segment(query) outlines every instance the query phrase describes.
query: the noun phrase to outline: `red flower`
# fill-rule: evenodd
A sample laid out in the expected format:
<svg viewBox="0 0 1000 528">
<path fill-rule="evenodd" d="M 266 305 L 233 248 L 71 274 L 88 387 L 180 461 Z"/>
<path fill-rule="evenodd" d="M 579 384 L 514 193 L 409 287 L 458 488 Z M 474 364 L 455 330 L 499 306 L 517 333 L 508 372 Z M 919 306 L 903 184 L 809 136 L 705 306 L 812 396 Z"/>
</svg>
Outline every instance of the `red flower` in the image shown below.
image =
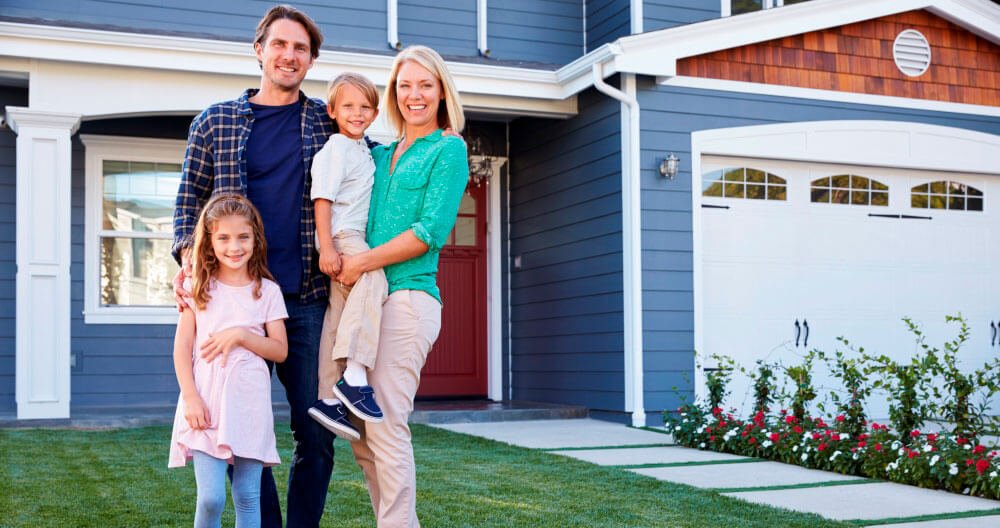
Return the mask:
<svg viewBox="0 0 1000 528">
<path fill-rule="evenodd" d="M 796 425 L 792 428 L 794 432 L 799 434 L 803 433 L 803 429 L 800 426 Z"/>
<path fill-rule="evenodd" d="M 969 442 L 968 439 L 962 437 L 958 437 L 957 439 L 956 437 L 956 443 L 959 445 L 963 445 Z"/>
<path fill-rule="evenodd" d="M 706 427 L 706 431 L 707 433 L 711 433 L 712 431 L 712 427 Z"/>
<path fill-rule="evenodd" d="M 973 460 L 971 459 L 967 459 L 966 462 L 967 466 L 971 466 L 973 464 Z"/>
<path fill-rule="evenodd" d="M 722 428 L 726 427 L 727 423 L 727 422 L 720 420 L 718 424 L 719 429 L 720 428 Z"/>
<path fill-rule="evenodd" d="M 756 438 L 751 436 L 748 440 L 748 443 L 752 444 L 756 443 Z"/>
<path fill-rule="evenodd" d="M 933 443 L 937 441 L 938 435 L 933 433 L 927 435 L 927 442 L 929 443 Z"/>
<path fill-rule="evenodd" d="M 786 415 L 787 413 L 787 409 L 781 409 L 780 412 L 781 415 Z"/>
<path fill-rule="evenodd" d="M 910 434 L 911 437 L 915 438 L 919 436 L 921 434 L 919 430 L 913 430 Z"/>
<path fill-rule="evenodd" d="M 822 439 L 822 434 L 818 432 L 813 432 L 812 435 L 812 439 L 815 440 L 819 440 L 821 437 Z"/>
<path fill-rule="evenodd" d="M 845 416 L 842 414 L 837 416 L 836 415 L 835 421 L 839 423 L 844 421 L 845 420 Z"/>
<path fill-rule="evenodd" d="M 833 433 L 831 436 L 832 440 L 837 441 L 841 440 L 840 439 L 840 437 L 839 433 Z"/>
<path fill-rule="evenodd" d="M 865 433 L 861 433 L 858 437 L 859 440 L 866 440 L 869 436 L 869 435 Z"/>
<path fill-rule="evenodd" d="M 718 416 L 722 413 L 723 409 L 719 407 L 714 407 L 712 410 L 712 414 L 716 416 Z"/>
<path fill-rule="evenodd" d="M 821 452 L 827 447 L 825 443 L 821 443 L 817 446 L 817 450 Z"/>
<path fill-rule="evenodd" d="M 716 436 L 712 435 L 711 434 L 709 438 L 710 442 L 714 442 L 715 441 L 715 437 Z"/>
<path fill-rule="evenodd" d="M 866 441 L 862 440 L 860 442 L 859 440 L 857 447 L 862 448 L 866 446 Z"/>
<path fill-rule="evenodd" d="M 977 445 L 973 448 L 972 453 L 974 454 L 978 454 L 983 452 L 987 449 L 982 445 Z"/>
<path fill-rule="evenodd" d="M 770 440 L 773 442 L 778 442 L 780 437 L 781 436 L 777 433 L 771 433 L 770 436 Z"/>
<path fill-rule="evenodd" d="M 990 465 L 989 461 L 985 459 L 982 459 L 976 462 L 976 469 L 977 473 L 981 475 L 988 469 Z"/>
<path fill-rule="evenodd" d="M 797 420 L 795 416 L 791 415 L 785 417 L 785 420 L 786 424 L 794 424 Z"/>
<path fill-rule="evenodd" d="M 880 443 L 876 443 L 876 444 L 874 447 L 875 450 L 879 452 L 882 450 L 882 444 Z"/>
<path fill-rule="evenodd" d="M 908 457 L 908 458 L 912 459 L 920 455 L 918 451 L 910 451 L 907 453 Z"/>
<path fill-rule="evenodd" d="M 748 435 L 748 431 L 746 430 L 744 430 L 741 434 L 741 436 L 746 437 Z"/>
</svg>

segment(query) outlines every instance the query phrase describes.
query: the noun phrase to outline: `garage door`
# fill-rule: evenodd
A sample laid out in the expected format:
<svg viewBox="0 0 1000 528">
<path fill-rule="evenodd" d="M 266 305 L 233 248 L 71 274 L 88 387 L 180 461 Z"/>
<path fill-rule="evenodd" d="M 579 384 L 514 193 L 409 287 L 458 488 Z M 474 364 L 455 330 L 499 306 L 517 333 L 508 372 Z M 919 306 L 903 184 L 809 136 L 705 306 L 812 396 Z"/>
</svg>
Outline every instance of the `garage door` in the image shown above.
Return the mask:
<svg viewBox="0 0 1000 528">
<path fill-rule="evenodd" d="M 869 351 L 905 360 L 918 346 L 901 320 L 909 316 L 925 329 L 928 343 L 939 347 L 957 334 L 957 326 L 944 324 L 945 315 L 961 313 L 969 321 L 973 336 L 960 353 L 966 366 L 979 365 L 1000 352 L 993 330 L 1000 321 L 1000 282 L 990 263 L 1000 260 L 1000 223 L 995 206 L 1000 187 L 995 176 L 716 157 L 702 159 L 700 296 L 702 356 L 719 353 L 731 356 L 749 368 L 759 359 L 794 364 L 809 349 L 833 351 L 839 347 L 838 335 Z M 733 403 L 742 407 L 753 402 L 748 383 L 744 379 L 733 384 Z M 871 416 L 887 417 L 885 401 L 871 403 Z M 815 381 L 819 387 L 835 388 L 837 383 L 821 373 Z"/>
</svg>

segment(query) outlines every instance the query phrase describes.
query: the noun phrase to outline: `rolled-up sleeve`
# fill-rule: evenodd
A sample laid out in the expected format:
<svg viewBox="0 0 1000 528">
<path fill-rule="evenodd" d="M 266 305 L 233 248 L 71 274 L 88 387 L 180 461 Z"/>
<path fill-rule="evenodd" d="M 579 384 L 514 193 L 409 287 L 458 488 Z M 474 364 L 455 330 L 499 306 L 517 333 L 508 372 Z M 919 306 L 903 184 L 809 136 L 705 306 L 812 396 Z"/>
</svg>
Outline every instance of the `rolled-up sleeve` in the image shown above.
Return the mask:
<svg viewBox="0 0 1000 528">
<path fill-rule="evenodd" d="M 467 184 L 469 170 L 465 143 L 456 137 L 445 137 L 442 141 L 446 142 L 430 171 L 424 201 L 417 220 L 410 226 L 416 237 L 429 246 L 431 251 L 439 251 L 444 245 L 455 223 L 461 199 Z"/>
</svg>

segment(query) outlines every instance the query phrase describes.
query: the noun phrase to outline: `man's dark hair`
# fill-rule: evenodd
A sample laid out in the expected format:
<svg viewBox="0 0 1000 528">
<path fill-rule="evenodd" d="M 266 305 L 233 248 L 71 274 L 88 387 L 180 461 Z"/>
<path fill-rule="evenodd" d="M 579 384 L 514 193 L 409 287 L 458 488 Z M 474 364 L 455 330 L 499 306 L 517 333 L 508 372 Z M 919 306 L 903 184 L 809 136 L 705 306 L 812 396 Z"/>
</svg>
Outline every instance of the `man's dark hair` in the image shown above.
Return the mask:
<svg viewBox="0 0 1000 528">
<path fill-rule="evenodd" d="M 300 10 L 288 5 L 282 4 L 271 8 L 258 23 L 254 40 L 254 44 L 259 44 L 263 46 L 264 42 L 267 38 L 270 27 L 273 22 L 280 19 L 288 19 L 299 23 L 304 27 L 310 38 L 310 53 L 313 59 L 318 57 L 323 38 L 322 34 L 319 28 L 311 18 Z"/>
</svg>

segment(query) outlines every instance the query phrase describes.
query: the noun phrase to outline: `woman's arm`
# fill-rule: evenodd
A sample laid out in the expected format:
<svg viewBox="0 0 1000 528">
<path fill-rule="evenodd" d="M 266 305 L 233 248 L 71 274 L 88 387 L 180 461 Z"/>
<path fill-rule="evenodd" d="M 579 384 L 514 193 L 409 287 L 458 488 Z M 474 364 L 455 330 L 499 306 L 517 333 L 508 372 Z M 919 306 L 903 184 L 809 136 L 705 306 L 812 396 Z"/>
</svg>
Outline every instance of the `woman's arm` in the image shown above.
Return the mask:
<svg viewBox="0 0 1000 528">
<path fill-rule="evenodd" d="M 341 255 L 341 270 L 336 279 L 346 285 L 353 285 L 363 273 L 408 260 L 428 252 L 429 246 L 418 238 L 410 228 L 387 242 L 368 251 L 351 256 Z"/>
<path fill-rule="evenodd" d="M 193 309 L 188 308 L 183 310 L 180 315 L 175 334 L 173 359 L 181 396 L 184 406 L 184 415 L 190 427 L 197 430 L 204 429 L 210 425 L 210 418 L 208 410 L 197 390 L 193 374 L 193 366 L 192 355 L 196 329 Z"/>
</svg>

